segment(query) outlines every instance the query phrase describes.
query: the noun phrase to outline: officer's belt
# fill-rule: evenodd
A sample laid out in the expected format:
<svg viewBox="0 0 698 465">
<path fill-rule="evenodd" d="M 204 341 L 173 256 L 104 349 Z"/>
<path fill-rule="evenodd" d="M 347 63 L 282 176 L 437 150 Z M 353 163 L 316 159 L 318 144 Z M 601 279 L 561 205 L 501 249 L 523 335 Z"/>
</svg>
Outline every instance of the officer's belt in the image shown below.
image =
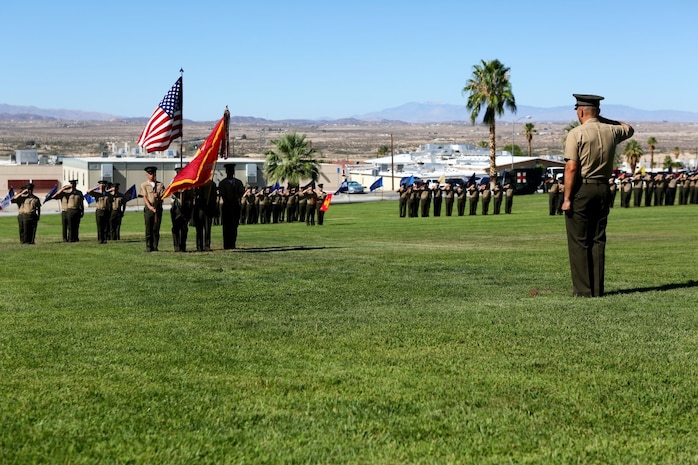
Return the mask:
<svg viewBox="0 0 698 465">
<path fill-rule="evenodd" d="M 582 181 L 583 184 L 594 184 L 598 185 L 603 184 L 607 184 L 608 181 L 603 180 L 601 179 L 587 178 L 583 178 Z"/>
</svg>

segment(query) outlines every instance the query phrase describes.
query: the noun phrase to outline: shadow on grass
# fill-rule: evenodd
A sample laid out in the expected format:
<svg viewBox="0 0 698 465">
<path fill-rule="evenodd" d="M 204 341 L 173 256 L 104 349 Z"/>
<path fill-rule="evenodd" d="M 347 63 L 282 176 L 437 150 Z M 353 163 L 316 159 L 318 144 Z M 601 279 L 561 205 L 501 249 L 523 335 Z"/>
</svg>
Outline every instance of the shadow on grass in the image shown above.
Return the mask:
<svg viewBox="0 0 698 465">
<path fill-rule="evenodd" d="M 613 291 L 607 292 L 603 295 L 609 296 L 614 295 L 621 295 L 642 292 L 667 291 L 677 289 L 684 289 L 689 288 L 698 287 L 698 281 L 690 280 L 683 283 L 672 283 L 656 286 L 651 286 L 638 288 L 624 289 Z"/>
<path fill-rule="evenodd" d="M 335 249 L 340 247 L 335 247 L 319 246 L 315 247 L 299 246 L 273 246 L 269 247 L 247 248 L 240 248 L 236 249 L 238 252 L 253 253 L 280 252 L 285 251 L 297 251 L 314 250 Z"/>
</svg>

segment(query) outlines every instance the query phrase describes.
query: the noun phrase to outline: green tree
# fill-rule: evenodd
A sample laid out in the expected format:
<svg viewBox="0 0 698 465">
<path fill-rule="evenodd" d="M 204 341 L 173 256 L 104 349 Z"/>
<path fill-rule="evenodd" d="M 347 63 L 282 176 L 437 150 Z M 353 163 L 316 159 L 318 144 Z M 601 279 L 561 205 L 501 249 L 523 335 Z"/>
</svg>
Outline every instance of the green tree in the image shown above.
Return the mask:
<svg viewBox="0 0 698 465">
<path fill-rule="evenodd" d="M 664 170 L 670 170 L 674 165 L 674 160 L 673 160 L 671 155 L 666 155 L 663 163 L 662 166 Z"/>
<path fill-rule="evenodd" d="M 490 182 L 493 187 L 496 181 L 496 117 L 504 115 L 505 107 L 515 114 L 517 110 L 511 84 L 509 80 L 509 70 L 498 59 L 487 62 L 481 59 L 481 64 L 473 66 L 473 74 L 461 92 L 467 95 L 466 108 L 471 111 L 470 120 L 473 125 L 485 106 L 483 123 L 489 125 L 490 175 Z"/>
<path fill-rule="evenodd" d="M 319 178 L 319 164 L 314 156 L 317 152 L 312 146 L 312 142 L 306 140 L 306 136 L 293 132 L 271 141 L 275 148 L 267 151 L 264 167 L 264 172 L 268 181 L 282 183 L 286 181 L 291 185 L 299 185 L 302 179 L 310 179 L 316 182 Z"/>
<path fill-rule="evenodd" d="M 524 133 L 527 141 L 528 149 L 528 156 L 531 157 L 532 155 L 532 141 L 533 137 L 537 132 L 533 123 L 525 123 L 524 128 Z"/>
<path fill-rule="evenodd" d="M 377 152 L 379 157 L 383 157 L 384 156 L 389 152 L 390 152 L 390 148 L 386 145 L 381 145 L 378 149 L 378 151 Z"/>
<path fill-rule="evenodd" d="M 502 147 L 502 150 L 510 153 L 514 156 L 524 156 L 525 154 L 523 150 L 519 145 L 515 144 L 514 144 L 512 148 L 512 144 L 507 144 Z"/>
<path fill-rule="evenodd" d="M 650 157 L 650 168 L 654 168 L 654 152 L 656 147 L 657 141 L 655 137 L 650 137 L 647 141 L 648 147 L 649 145 Z"/>
<path fill-rule="evenodd" d="M 563 150 L 565 145 L 567 136 L 571 130 L 580 125 L 579 121 L 573 121 L 568 124 L 564 129 L 563 146 Z"/>
<path fill-rule="evenodd" d="M 631 168 L 631 172 L 635 174 L 636 167 L 643 153 L 643 151 L 639 143 L 635 140 L 631 140 L 626 143 L 623 153 L 627 161 Z"/>
</svg>

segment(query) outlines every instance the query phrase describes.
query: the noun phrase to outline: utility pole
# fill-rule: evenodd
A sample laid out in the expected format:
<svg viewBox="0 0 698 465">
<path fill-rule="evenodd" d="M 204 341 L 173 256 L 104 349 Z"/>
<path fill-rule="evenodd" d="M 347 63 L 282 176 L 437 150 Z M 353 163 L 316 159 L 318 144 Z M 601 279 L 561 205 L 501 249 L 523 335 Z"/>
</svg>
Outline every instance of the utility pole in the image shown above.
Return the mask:
<svg viewBox="0 0 698 465">
<path fill-rule="evenodd" d="M 393 138 L 393 134 L 391 131 L 390 136 L 390 140 L 391 146 L 390 144 L 391 156 L 391 188 L 393 192 L 395 191 L 394 184 L 395 175 L 394 166 L 394 161 Z"/>
</svg>

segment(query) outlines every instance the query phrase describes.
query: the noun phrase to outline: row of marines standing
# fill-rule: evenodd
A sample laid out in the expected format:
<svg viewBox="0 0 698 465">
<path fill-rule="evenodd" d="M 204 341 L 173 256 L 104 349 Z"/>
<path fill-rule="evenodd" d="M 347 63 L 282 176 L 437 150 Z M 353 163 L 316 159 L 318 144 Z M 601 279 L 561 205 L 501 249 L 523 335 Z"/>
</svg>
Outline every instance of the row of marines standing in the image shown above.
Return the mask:
<svg viewBox="0 0 698 465">
<path fill-rule="evenodd" d="M 428 217 L 433 206 L 433 216 L 437 217 L 441 216 L 442 206 L 445 206 L 445 216 L 452 216 L 455 203 L 457 216 L 465 216 L 466 202 L 469 201 L 469 215 L 476 215 L 479 202 L 481 198 L 481 215 L 488 215 L 490 203 L 493 199 L 493 215 L 500 214 L 503 200 L 505 207 L 505 214 L 510 214 L 512 210 L 515 187 L 513 182 L 507 180 L 503 185 L 497 181 L 492 189 L 488 183 L 484 183 L 478 186 L 474 183 L 458 184 L 454 188 L 451 183 L 444 183 L 443 188 L 439 182 L 435 182 L 430 186 L 421 181 L 408 186 L 403 184 L 398 188 L 399 200 L 399 217 Z"/>
<path fill-rule="evenodd" d="M 625 173 L 621 173 L 617 176 L 613 176 L 609 179 L 610 195 L 610 207 L 614 206 L 616 196 L 620 192 L 620 208 L 629 208 L 632 203 L 636 207 L 645 206 L 664 206 L 698 204 L 698 173 L 662 174 L 647 174 L 643 176 L 639 173 L 632 175 Z M 549 178 L 545 181 L 547 190 L 549 194 L 549 215 L 563 214 L 561 208 L 563 197 L 564 187 L 562 174 L 555 178 Z"/>
<path fill-rule="evenodd" d="M 644 206 L 670 206 L 675 204 L 684 205 L 698 203 L 698 173 L 682 173 L 676 174 L 670 173 L 666 174 L 660 173 L 654 175 L 648 174 L 644 176 L 638 173 L 633 176 L 626 174 L 619 174 L 618 181 L 621 198 L 620 206 L 624 208 L 630 207 L 631 199 L 635 207 L 642 206 L 644 196 Z"/>
<path fill-rule="evenodd" d="M 291 187 L 287 189 L 283 187 L 267 187 L 260 190 L 254 187 L 246 187 L 242 200 L 242 207 L 241 224 L 273 224 L 285 222 L 304 222 L 309 226 L 317 224 L 321 226 L 324 222 L 324 210 L 322 206 L 328 195 L 323 189 L 323 183 L 311 184 L 299 188 Z"/>
</svg>

